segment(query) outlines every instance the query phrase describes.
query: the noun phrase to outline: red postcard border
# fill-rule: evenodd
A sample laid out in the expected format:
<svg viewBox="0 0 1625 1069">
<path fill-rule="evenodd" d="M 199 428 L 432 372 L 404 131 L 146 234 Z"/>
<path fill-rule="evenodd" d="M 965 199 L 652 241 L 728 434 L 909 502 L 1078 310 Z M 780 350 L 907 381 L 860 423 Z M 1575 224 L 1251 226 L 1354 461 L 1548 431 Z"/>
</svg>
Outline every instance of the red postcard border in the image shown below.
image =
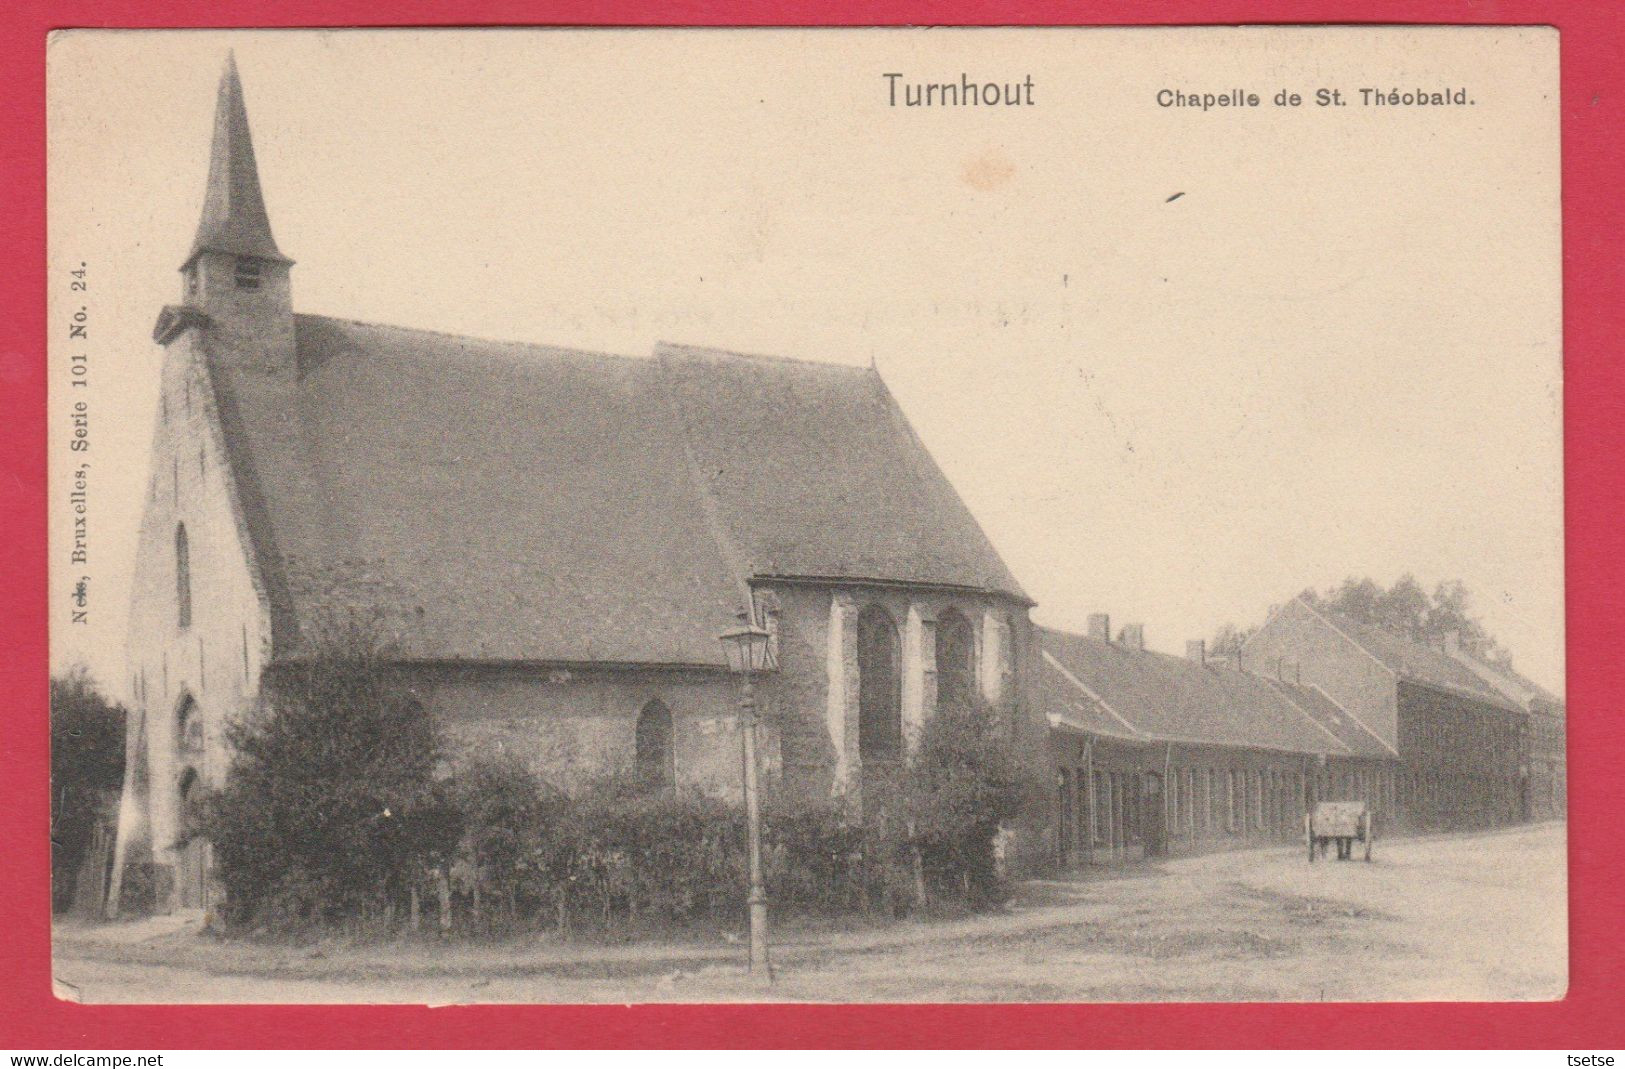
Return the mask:
<svg viewBox="0 0 1625 1069">
<path fill-rule="evenodd" d="M 10 267 L 0 278 L 7 314 L 0 318 L 0 711 L 0 783 L 5 791 L 0 847 L 8 877 L 0 902 L 0 1047 L 41 1049 L 524 1047 L 1445 1047 L 1619 1048 L 1625 1045 L 1625 859 L 1616 822 L 1625 815 L 1625 717 L 1616 708 L 1625 648 L 1620 573 L 1620 502 L 1625 499 L 1625 374 L 1625 276 L 1619 252 L 1624 216 L 1625 36 L 1613 5 L 1562 0 L 1307 0 L 1164 0 L 1037 0 L 880 3 L 875 0 L 682 0 L 657 7 L 626 0 L 442 0 L 432 5 L 383 5 L 367 0 L 239 0 L 231 5 L 180 0 L 48 3 L 17 0 L 0 21 L 0 65 L 10 102 L 0 115 L 0 228 Z M 1571 986 L 1562 1002 L 1529 1004 L 762 1006 L 189 1007 L 83 1006 L 54 999 L 50 985 L 46 678 L 45 35 L 65 27 L 213 27 L 443 25 L 1162 25 L 1235 23 L 1375 23 L 1550 24 L 1561 30 L 1571 923 Z"/>
</svg>

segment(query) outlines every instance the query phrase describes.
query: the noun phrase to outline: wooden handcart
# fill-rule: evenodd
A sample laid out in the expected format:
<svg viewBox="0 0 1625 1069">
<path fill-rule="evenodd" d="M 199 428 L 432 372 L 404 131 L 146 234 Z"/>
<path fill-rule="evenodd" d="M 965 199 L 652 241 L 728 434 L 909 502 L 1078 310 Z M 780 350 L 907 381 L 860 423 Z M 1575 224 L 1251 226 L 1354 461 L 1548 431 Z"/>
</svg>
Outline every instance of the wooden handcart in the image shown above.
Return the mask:
<svg viewBox="0 0 1625 1069">
<path fill-rule="evenodd" d="M 1304 818 L 1309 861 L 1313 863 L 1317 856 L 1325 858 L 1328 846 L 1335 844 L 1337 860 L 1351 860 L 1357 844 L 1363 845 L 1364 860 L 1370 862 L 1373 838 L 1372 813 L 1366 803 L 1359 801 L 1328 801 L 1319 803 Z"/>
</svg>

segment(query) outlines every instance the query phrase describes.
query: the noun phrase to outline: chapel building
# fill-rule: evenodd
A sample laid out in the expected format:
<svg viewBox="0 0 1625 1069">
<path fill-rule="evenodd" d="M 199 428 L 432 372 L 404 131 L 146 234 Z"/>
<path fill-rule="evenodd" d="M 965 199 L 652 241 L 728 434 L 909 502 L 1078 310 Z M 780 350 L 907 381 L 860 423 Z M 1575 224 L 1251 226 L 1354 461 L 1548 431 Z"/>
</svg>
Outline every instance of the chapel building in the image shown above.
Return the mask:
<svg viewBox="0 0 1625 1069">
<path fill-rule="evenodd" d="M 662 344 L 642 358 L 470 338 L 295 312 L 292 261 L 275 242 L 259 179 L 239 74 L 230 59 L 221 78 L 201 221 L 180 269 L 180 298 L 160 311 L 153 334 L 165 357 L 130 615 L 128 767 L 114 873 L 143 867 L 157 909 L 207 905 L 210 845 L 191 833 L 188 808 L 230 768 L 227 725 L 256 706 L 284 668 L 310 655 L 320 629 L 342 618 L 375 620 L 398 649 L 398 666 L 459 751 L 488 748 L 514 754 L 561 787 L 583 776 L 634 769 L 667 785 L 736 796 L 739 786 L 738 690 L 718 638 L 745 613 L 772 632 L 776 669 L 756 685 L 768 774 L 807 799 L 861 798 L 865 776 L 895 767 L 938 704 L 973 694 L 1015 710 L 1035 653 L 1028 597 L 916 435 L 876 370 Z"/>
</svg>

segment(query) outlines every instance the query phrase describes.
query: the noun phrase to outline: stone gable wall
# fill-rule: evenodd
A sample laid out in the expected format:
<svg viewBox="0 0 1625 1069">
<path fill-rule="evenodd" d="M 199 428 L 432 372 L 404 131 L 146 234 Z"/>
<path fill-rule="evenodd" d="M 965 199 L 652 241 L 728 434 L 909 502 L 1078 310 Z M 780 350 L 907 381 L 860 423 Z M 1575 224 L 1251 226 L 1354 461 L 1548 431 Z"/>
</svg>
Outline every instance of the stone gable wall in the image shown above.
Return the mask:
<svg viewBox="0 0 1625 1069">
<path fill-rule="evenodd" d="M 270 653 L 269 613 L 250 565 L 241 519 L 232 496 L 231 479 L 197 333 L 191 330 L 172 342 L 165 354 L 149 479 L 133 574 L 126 684 L 131 692 L 131 741 L 145 738 L 145 752 L 130 755 L 145 764 L 147 793 L 127 803 L 136 820 L 123 826 L 119 854 L 128 854 L 132 839 L 142 839 L 160 864 L 171 861 L 180 832 L 179 785 L 186 768 L 193 767 L 206 785 L 222 784 L 229 762 L 226 726 L 255 700 L 260 672 Z M 180 627 L 177 599 L 175 531 L 184 523 L 188 540 L 192 615 L 189 627 Z M 180 753 L 176 717 L 189 696 L 202 718 L 204 743 L 200 753 Z"/>
<path fill-rule="evenodd" d="M 1296 599 L 1276 612 L 1247 642 L 1243 651 L 1244 665 L 1259 672 L 1273 673 L 1276 660 L 1297 664 L 1302 684 L 1317 686 L 1342 708 L 1362 722 L 1388 744 L 1394 746 L 1397 735 L 1396 676 Z"/>
</svg>

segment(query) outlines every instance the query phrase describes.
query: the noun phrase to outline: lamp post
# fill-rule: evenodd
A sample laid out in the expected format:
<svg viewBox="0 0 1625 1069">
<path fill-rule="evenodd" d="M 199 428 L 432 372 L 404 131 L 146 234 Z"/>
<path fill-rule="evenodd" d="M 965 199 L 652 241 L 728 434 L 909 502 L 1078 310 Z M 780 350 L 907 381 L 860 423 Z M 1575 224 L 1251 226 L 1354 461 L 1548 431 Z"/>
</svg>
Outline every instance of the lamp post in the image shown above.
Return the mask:
<svg viewBox="0 0 1625 1069">
<path fill-rule="evenodd" d="M 767 943 L 767 901 L 762 871 L 761 850 L 761 831 L 756 740 L 758 718 L 752 687 L 752 674 L 768 667 L 770 652 L 770 632 L 754 625 L 746 613 L 740 613 L 741 627 L 719 636 L 727 652 L 729 668 L 741 678 L 740 725 L 743 766 L 743 798 L 746 812 L 749 877 L 748 905 L 750 936 L 750 974 L 765 982 L 773 982 Z"/>
</svg>

